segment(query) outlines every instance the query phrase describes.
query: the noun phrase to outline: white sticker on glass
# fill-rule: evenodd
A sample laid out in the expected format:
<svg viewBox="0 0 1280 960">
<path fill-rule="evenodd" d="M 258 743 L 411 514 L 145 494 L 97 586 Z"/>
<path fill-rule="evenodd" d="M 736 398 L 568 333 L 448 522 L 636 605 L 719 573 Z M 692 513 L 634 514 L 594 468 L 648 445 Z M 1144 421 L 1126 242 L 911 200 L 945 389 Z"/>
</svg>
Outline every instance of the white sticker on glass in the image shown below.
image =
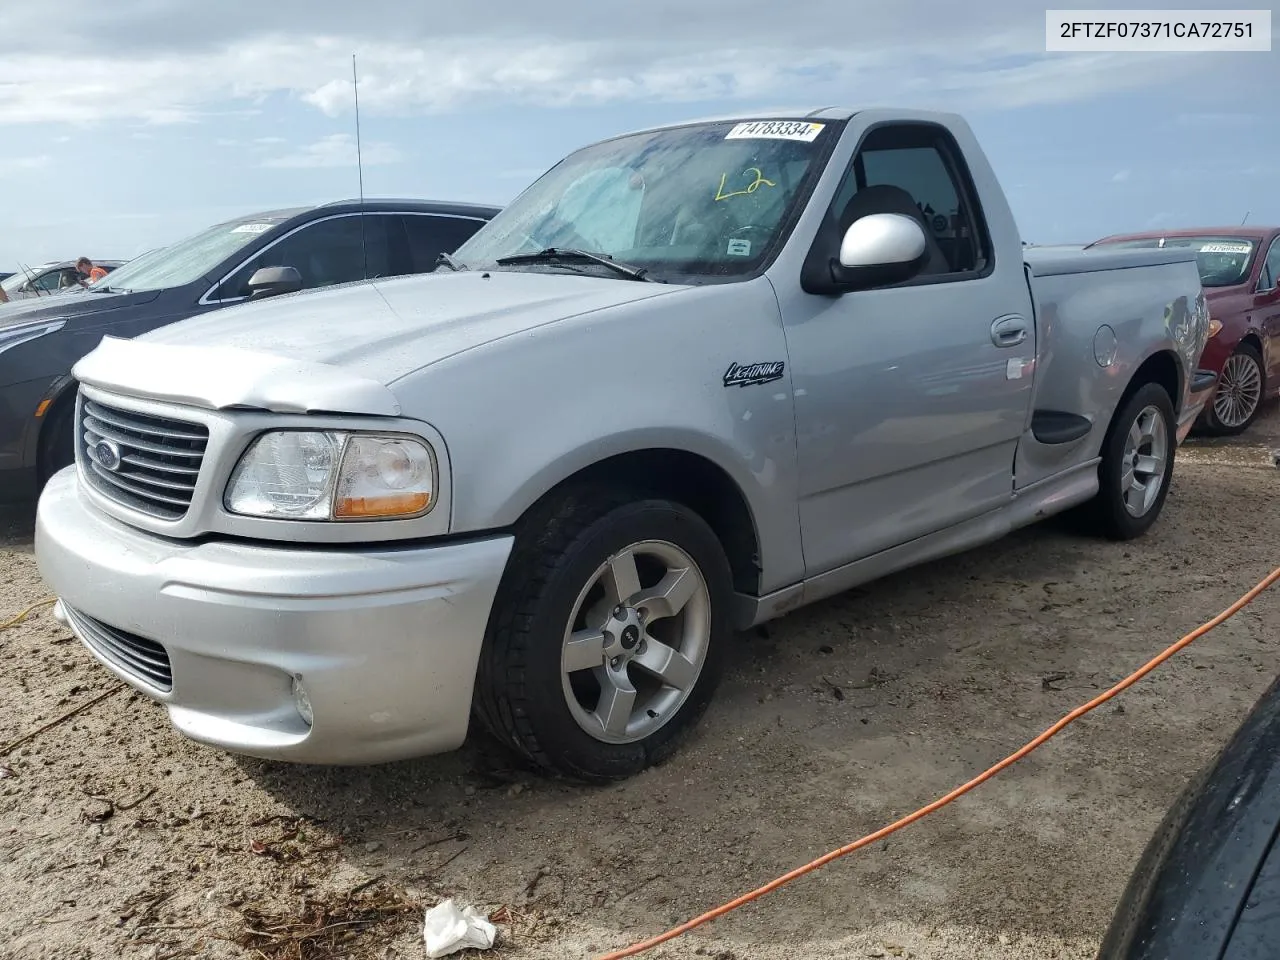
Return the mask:
<svg viewBox="0 0 1280 960">
<path fill-rule="evenodd" d="M 729 239 L 727 246 L 727 254 L 733 256 L 750 256 L 751 252 L 751 242 L 744 239 Z"/>
<path fill-rule="evenodd" d="M 1206 253 L 1249 254 L 1252 248 L 1251 244 L 1240 242 L 1214 242 L 1204 244 L 1199 248 L 1199 252 Z"/>
<path fill-rule="evenodd" d="M 780 139 L 813 142 L 824 128 L 825 124 L 802 121 L 754 121 L 736 124 L 726 135 L 724 139 Z"/>
<path fill-rule="evenodd" d="M 232 229 L 231 233 L 241 233 L 260 234 L 266 232 L 271 229 L 273 225 L 268 223 L 246 223 L 239 225 Z"/>
</svg>

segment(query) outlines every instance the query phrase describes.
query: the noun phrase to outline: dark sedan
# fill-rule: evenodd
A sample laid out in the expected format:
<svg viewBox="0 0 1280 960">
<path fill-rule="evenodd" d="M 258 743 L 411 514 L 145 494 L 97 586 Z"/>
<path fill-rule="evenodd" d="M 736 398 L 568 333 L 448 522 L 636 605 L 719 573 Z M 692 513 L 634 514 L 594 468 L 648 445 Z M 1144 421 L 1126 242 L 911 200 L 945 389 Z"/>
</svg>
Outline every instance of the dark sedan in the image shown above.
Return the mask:
<svg viewBox="0 0 1280 960">
<path fill-rule="evenodd" d="M 0 500 L 31 500 L 52 473 L 74 461 L 71 426 L 75 395 L 72 365 L 95 348 L 103 336 L 134 337 L 171 323 L 252 298 L 373 278 L 433 271 L 441 254 L 452 252 L 498 212 L 499 207 L 411 200 L 336 203 L 256 214 L 221 223 L 172 245 L 140 256 L 90 286 L 53 297 L 7 305 L 0 312 Z"/>
<path fill-rule="evenodd" d="M 1280 820 L 1280 681 L 1276 679 L 1214 761 L 1195 777 L 1168 813 L 1136 867 L 1103 942 L 1097 960 L 1272 960 L 1280 955 L 1280 846 L 1276 843 Z"/>
</svg>

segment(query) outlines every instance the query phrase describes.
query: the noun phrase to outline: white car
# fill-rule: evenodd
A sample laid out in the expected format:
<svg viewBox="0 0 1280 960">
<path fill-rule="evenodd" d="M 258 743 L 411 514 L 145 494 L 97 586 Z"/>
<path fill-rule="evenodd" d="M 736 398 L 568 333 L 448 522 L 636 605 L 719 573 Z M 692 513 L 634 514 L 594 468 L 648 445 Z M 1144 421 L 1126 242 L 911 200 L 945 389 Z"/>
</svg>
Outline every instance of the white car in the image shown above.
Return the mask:
<svg viewBox="0 0 1280 960">
<path fill-rule="evenodd" d="M 4 299 L 12 301 L 50 295 L 79 287 L 79 280 L 75 260 L 45 262 L 35 267 L 17 271 L 0 282 L 0 287 L 4 292 Z M 110 272 L 126 261 L 120 260 L 95 260 L 94 264 Z"/>
</svg>

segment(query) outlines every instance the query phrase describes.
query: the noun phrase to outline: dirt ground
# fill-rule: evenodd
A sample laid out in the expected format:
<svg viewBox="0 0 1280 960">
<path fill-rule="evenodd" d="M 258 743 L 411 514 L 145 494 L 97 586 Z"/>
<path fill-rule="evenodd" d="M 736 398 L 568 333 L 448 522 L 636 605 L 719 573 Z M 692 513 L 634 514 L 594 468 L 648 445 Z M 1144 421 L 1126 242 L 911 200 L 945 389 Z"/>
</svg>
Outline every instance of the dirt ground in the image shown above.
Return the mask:
<svg viewBox="0 0 1280 960">
<path fill-rule="evenodd" d="M 26 958 L 423 957 L 422 910 L 447 897 L 499 913 L 499 957 L 582 960 L 660 932 L 913 810 L 984 768 L 1223 608 L 1280 563 L 1280 479 L 1270 450 L 1280 446 L 1280 415 L 1272 408 L 1244 439 L 1192 442 L 1180 451 L 1167 511 L 1148 537 L 1122 546 L 1079 537 L 1062 523 L 1037 526 L 981 550 L 917 569 L 800 612 L 743 637 L 729 676 L 696 737 L 667 765 L 616 788 L 579 789 L 508 770 L 481 744 L 448 756 L 375 768 L 323 769 L 245 760 L 192 744 L 172 731 L 158 705 L 121 690 L 0 758 L 0 956 Z M 1210 759 L 1276 673 L 1278 590 L 1258 601 L 1145 680 L 991 783 L 886 842 L 854 854 L 645 956 L 733 960 L 874 957 L 962 960 L 1091 958 L 1128 875 L 1150 833 L 1191 772 Z M 117 687 L 45 609 L 0 635 L 0 747 Z M 0 621 L 47 596 L 32 559 L 29 514 L 14 517 L 0 551 Z"/>
</svg>

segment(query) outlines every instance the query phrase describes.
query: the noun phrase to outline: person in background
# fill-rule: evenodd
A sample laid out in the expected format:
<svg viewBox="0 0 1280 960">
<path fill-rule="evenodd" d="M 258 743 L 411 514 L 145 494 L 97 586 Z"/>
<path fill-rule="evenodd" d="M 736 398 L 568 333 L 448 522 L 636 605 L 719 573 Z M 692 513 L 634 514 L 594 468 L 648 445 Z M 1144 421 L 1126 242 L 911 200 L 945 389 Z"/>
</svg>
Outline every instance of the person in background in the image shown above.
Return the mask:
<svg viewBox="0 0 1280 960">
<path fill-rule="evenodd" d="M 82 257 L 77 260 L 76 265 L 77 270 L 81 275 L 81 284 L 85 285 L 96 281 L 107 275 L 107 271 L 103 268 L 99 266 L 95 266 L 89 258 Z"/>
</svg>

